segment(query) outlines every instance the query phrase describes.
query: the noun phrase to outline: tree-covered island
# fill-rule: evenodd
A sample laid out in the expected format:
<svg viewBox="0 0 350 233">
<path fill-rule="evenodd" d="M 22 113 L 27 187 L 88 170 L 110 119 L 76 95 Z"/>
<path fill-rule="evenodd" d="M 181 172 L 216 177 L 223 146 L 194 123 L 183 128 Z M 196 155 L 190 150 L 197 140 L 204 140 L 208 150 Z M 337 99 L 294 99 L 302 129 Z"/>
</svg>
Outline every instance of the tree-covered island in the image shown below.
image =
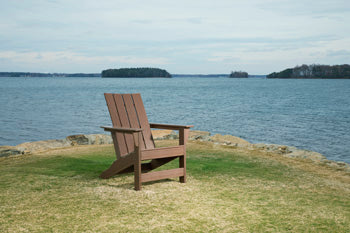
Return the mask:
<svg viewBox="0 0 350 233">
<path fill-rule="evenodd" d="M 248 78 L 248 73 L 246 72 L 241 71 L 237 71 L 233 72 L 233 70 L 229 76 L 229 78 Z"/>
<path fill-rule="evenodd" d="M 306 64 L 292 68 L 286 69 L 280 72 L 274 72 L 268 75 L 267 74 L 267 78 L 285 78 L 308 79 L 350 79 L 350 65 L 346 64 L 342 65 L 332 65 L 334 66 L 326 65 L 318 65 L 314 64 L 310 65 L 304 65 Z"/>
<path fill-rule="evenodd" d="M 122 68 L 118 69 L 111 69 L 103 70 L 101 74 L 101 78 L 106 78 L 123 77 L 123 78 L 128 77 L 140 77 L 144 78 L 149 77 L 153 77 L 171 78 L 171 74 L 169 73 L 165 70 L 157 68 Z"/>
</svg>

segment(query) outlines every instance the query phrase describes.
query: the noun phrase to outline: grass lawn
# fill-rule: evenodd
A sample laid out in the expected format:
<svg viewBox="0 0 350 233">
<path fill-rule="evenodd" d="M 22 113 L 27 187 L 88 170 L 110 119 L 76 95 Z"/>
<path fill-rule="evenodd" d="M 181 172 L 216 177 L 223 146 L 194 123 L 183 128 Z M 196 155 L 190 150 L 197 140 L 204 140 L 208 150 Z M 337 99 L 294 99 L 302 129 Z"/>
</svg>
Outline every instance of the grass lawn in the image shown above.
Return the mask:
<svg viewBox="0 0 350 233">
<path fill-rule="evenodd" d="M 187 162 L 188 179 L 186 184 L 179 183 L 177 178 L 143 184 L 143 190 L 138 192 L 133 190 L 133 175 L 127 174 L 104 180 L 98 178 L 99 174 L 111 164 L 115 157 L 112 145 L 92 146 L 80 146 L 33 155 L 0 159 L 0 232 L 168 232 L 344 232 L 350 232 L 350 174 L 302 161 L 283 158 L 269 154 L 263 154 L 253 151 L 242 151 L 208 143 L 190 142 L 187 151 L 188 155 Z M 160 145 L 171 145 L 172 141 L 159 141 Z M 173 161 L 167 167 L 176 167 L 178 161 Z"/>
</svg>

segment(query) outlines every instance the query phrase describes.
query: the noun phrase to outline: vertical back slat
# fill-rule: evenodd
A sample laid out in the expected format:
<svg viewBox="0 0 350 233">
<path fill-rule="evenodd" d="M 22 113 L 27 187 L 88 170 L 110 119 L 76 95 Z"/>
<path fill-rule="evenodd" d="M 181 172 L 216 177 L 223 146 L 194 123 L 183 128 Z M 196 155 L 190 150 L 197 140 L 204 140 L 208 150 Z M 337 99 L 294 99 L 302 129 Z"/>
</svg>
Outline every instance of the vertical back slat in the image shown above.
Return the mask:
<svg viewBox="0 0 350 233">
<path fill-rule="evenodd" d="M 126 111 L 124 102 L 123 98 L 121 94 L 114 94 L 114 97 L 121 124 L 121 127 L 130 128 L 130 124 L 128 118 L 127 112 Z M 134 140 L 132 134 L 124 134 L 127 148 L 128 149 L 128 153 L 130 153 L 134 151 Z"/>
<path fill-rule="evenodd" d="M 148 120 L 142 100 L 140 94 L 132 94 L 132 96 L 134 103 L 136 111 L 141 128 L 143 128 L 143 135 L 146 148 L 147 149 L 151 149 L 155 148 L 155 147 Z"/>
<path fill-rule="evenodd" d="M 134 104 L 131 94 L 123 94 L 123 97 L 125 105 L 127 111 L 128 117 L 130 123 L 130 127 L 133 128 L 141 128 L 141 126 L 139 122 Z M 140 140 L 141 144 L 140 147 L 141 149 L 145 149 L 145 144 L 143 136 L 143 133 L 141 133 L 142 136 Z"/>
<path fill-rule="evenodd" d="M 105 97 L 107 105 L 109 111 L 113 126 L 117 127 L 121 127 L 121 124 L 116 106 L 115 100 L 114 99 L 113 94 L 105 93 Z M 117 153 L 117 158 L 124 155 L 128 153 L 125 140 L 123 133 L 117 133 L 116 132 L 115 137 L 112 138 L 117 140 L 118 141 L 113 143 L 116 144 L 117 142 L 117 145 L 115 145 L 116 155 Z"/>
</svg>

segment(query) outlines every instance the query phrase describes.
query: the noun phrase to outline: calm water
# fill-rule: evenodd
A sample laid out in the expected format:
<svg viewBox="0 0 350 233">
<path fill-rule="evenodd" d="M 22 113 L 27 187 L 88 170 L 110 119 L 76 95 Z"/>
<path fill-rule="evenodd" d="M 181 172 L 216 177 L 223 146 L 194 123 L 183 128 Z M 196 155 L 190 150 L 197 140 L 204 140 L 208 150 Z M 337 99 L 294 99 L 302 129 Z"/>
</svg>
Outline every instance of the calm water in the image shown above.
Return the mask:
<svg viewBox="0 0 350 233">
<path fill-rule="evenodd" d="M 331 159 L 350 162 L 350 80 L 277 80 L 255 79 L 201 78 L 145 79 L 112 79 L 90 78 L 0 78 L 0 145 L 14 145 L 24 142 L 51 139 L 63 138 L 68 135 L 81 134 L 104 133 L 98 126 L 111 124 L 103 93 L 107 92 L 120 93 L 130 93 L 141 92 L 150 122 L 161 123 L 186 124 L 194 124 L 196 130 L 209 131 L 213 133 L 230 134 L 241 137 L 253 143 L 261 142 L 290 145 L 319 152 Z"/>
</svg>

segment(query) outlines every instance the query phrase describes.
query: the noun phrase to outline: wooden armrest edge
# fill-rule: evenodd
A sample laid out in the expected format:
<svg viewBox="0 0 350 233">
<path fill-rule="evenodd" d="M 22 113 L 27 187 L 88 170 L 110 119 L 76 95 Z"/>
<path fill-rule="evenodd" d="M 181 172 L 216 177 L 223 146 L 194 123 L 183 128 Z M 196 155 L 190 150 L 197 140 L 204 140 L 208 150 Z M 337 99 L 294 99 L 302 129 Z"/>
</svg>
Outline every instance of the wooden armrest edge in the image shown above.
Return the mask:
<svg viewBox="0 0 350 233">
<path fill-rule="evenodd" d="M 154 123 L 150 123 L 150 127 L 152 128 L 165 129 L 170 129 L 175 130 L 184 129 L 188 129 L 194 127 L 194 125 L 178 125 L 162 124 Z"/>
<path fill-rule="evenodd" d="M 116 127 L 100 126 L 102 128 L 106 131 L 116 132 L 129 133 L 134 133 L 143 131 L 143 129 L 141 128 L 130 128 Z"/>
</svg>

